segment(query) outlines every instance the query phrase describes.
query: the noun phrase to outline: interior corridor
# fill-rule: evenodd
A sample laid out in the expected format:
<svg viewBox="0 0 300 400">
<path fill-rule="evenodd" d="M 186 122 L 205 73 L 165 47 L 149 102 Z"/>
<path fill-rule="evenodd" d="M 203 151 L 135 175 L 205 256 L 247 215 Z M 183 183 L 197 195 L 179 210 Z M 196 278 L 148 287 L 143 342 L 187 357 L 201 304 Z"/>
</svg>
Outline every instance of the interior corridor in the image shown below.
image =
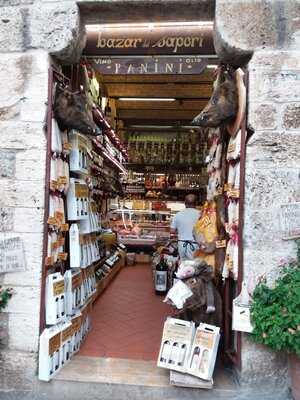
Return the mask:
<svg viewBox="0 0 300 400">
<path fill-rule="evenodd" d="M 82 346 L 79 355 L 83 356 L 120 358 L 142 360 L 156 360 L 158 355 L 164 320 L 172 311 L 170 307 L 163 302 L 163 297 L 155 295 L 153 286 L 152 271 L 151 265 L 147 264 L 142 264 L 123 268 L 106 290 L 95 303 L 92 313 L 92 328 L 86 340 Z"/>
</svg>

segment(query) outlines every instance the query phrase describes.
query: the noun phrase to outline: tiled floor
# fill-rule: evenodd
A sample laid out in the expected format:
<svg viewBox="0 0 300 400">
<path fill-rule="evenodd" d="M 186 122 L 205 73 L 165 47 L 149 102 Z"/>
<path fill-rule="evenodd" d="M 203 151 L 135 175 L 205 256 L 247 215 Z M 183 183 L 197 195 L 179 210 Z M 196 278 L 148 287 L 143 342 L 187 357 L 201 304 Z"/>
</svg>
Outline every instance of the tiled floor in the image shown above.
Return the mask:
<svg viewBox="0 0 300 400">
<path fill-rule="evenodd" d="M 104 293 L 95 304 L 92 314 L 92 329 L 88 336 L 79 353 L 81 356 L 123 358 L 127 359 L 148 360 L 156 360 L 159 349 L 164 321 L 167 315 L 171 313 L 170 307 L 162 302 L 163 297 L 155 295 L 153 287 L 152 272 L 151 266 L 146 264 L 142 264 L 129 267 L 123 268 Z"/>
</svg>

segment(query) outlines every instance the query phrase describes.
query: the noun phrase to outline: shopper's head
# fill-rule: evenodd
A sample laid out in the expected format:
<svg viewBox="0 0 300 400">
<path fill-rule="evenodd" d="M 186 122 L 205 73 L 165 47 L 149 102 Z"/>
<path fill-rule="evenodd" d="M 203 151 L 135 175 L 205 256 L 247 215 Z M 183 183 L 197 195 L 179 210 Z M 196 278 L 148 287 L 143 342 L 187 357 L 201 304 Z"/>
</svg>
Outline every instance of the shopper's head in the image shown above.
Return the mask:
<svg viewBox="0 0 300 400">
<path fill-rule="evenodd" d="M 185 204 L 186 208 L 195 208 L 197 203 L 197 196 L 193 194 L 188 194 L 185 198 Z"/>
</svg>

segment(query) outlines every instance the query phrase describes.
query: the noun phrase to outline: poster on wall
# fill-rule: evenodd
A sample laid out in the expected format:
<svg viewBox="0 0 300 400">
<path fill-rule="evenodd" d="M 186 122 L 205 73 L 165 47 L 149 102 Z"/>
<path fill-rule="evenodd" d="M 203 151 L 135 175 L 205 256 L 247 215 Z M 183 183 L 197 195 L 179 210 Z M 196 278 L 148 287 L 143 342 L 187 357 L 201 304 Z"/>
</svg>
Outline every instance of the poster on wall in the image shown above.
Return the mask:
<svg viewBox="0 0 300 400">
<path fill-rule="evenodd" d="M 280 223 L 282 235 L 282 239 L 286 240 L 300 238 L 300 202 L 294 202 L 292 203 L 282 204 L 280 208 Z"/>
<path fill-rule="evenodd" d="M 0 240 L 0 274 L 3 273 L 22 271 L 26 270 L 25 257 L 23 243 L 20 237 L 11 237 L 13 238 L 8 238 Z"/>
</svg>

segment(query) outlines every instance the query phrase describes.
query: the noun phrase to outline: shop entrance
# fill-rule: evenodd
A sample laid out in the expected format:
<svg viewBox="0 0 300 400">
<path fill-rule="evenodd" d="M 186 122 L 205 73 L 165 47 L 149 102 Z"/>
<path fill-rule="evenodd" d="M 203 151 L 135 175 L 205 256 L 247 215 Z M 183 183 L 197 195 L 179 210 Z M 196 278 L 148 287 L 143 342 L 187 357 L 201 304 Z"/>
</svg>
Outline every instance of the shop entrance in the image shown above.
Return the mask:
<svg viewBox="0 0 300 400">
<path fill-rule="evenodd" d="M 90 95 L 100 103 L 93 111 L 94 122 L 102 127 L 101 142 L 96 138 L 86 153 L 92 158 L 91 166 L 96 172 L 91 178 L 80 168 L 75 169 L 71 179 L 78 179 L 80 185 L 89 184 L 93 194 L 91 209 L 95 215 L 101 216 L 102 239 L 94 236 L 82 237 L 79 230 L 79 244 L 84 247 L 88 241 L 98 240 L 98 249 L 101 241 L 101 260 L 92 263 L 96 281 L 96 292 L 92 296 L 88 313 L 91 324 L 91 329 L 80 348 L 77 358 L 87 364 L 92 357 L 104 360 L 134 360 L 152 363 L 154 370 L 159 350 L 164 320 L 174 312 L 170 306 L 162 302 L 162 297 L 156 295 L 153 277 L 153 254 L 170 244 L 170 223 L 175 214 L 184 208 L 184 199 L 187 194 L 194 194 L 198 207 L 203 207 L 207 196 L 207 156 L 212 137 L 207 129 L 194 128 L 191 124 L 192 119 L 202 110 L 209 100 L 213 90 L 214 73 L 218 60 L 214 54 L 196 55 L 206 36 L 187 35 L 176 37 L 165 34 L 162 39 L 154 38 L 154 45 L 160 49 L 160 55 L 126 55 L 126 47 L 137 46 L 139 39 L 120 38 L 120 32 L 112 34 L 113 26 L 109 26 L 96 37 L 96 47 L 109 52 L 114 47 L 121 47 L 123 54 L 115 57 L 105 54 L 84 54 L 80 65 L 63 67 L 62 71 L 73 90 L 89 87 Z M 225 339 L 221 346 L 225 352 L 232 348 L 239 350 L 237 340 L 232 340 L 229 325 L 230 311 L 225 309 Z M 219 275 L 215 281 L 228 309 L 236 287 L 222 286 Z M 187 46 L 195 54 L 175 56 L 171 53 Z M 81 139 L 76 137 L 79 154 L 87 144 L 79 143 Z M 212 23 L 196 23 L 196 28 L 203 26 L 212 28 Z M 155 24 L 145 24 L 150 31 L 155 31 Z M 58 82 L 62 80 L 62 73 L 54 73 Z M 187 29 L 192 29 L 195 23 L 185 23 Z M 94 144 L 99 156 L 93 157 Z M 58 379 L 63 379 L 64 374 L 62 370 Z M 165 30 L 175 27 L 166 24 Z M 120 243 L 126 246 L 126 255 Z M 173 278 L 169 277 L 169 288 Z M 161 373 L 165 380 L 165 371 Z M 77 221 L 76 216 L 70 220 Z M 68 374 L 68 366 L 64 368 Z"/>
</svg>

